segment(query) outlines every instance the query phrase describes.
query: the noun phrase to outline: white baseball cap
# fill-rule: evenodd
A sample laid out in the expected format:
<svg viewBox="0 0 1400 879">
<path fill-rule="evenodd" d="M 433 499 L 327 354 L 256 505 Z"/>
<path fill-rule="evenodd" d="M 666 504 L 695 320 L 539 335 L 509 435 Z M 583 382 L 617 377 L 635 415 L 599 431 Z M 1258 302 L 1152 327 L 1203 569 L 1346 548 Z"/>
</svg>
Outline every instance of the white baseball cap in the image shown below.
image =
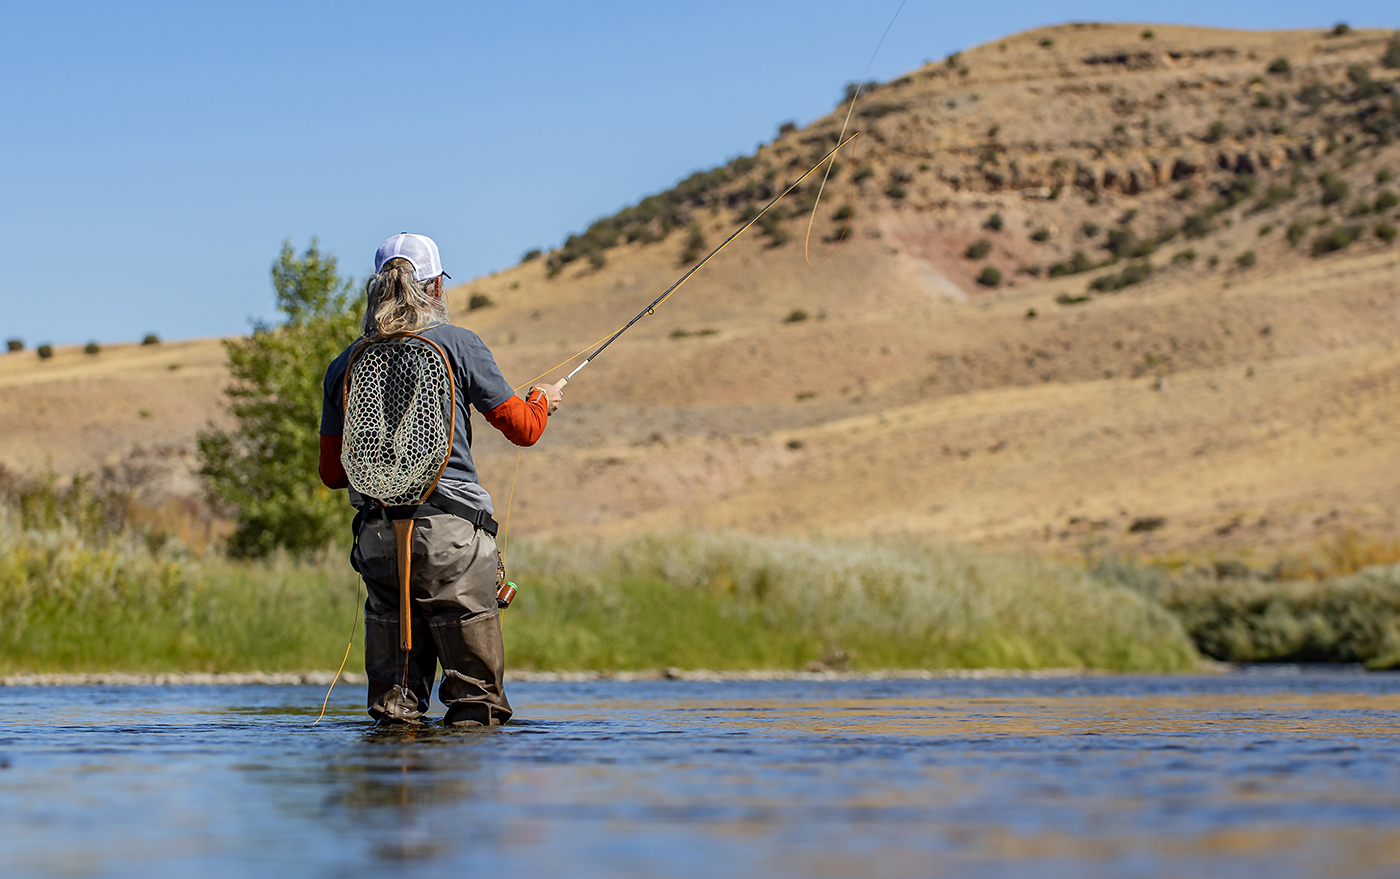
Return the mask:
<svg viewBox="0 0 1400 879">
<path fill-rule="evenodd" d="M 385 263 L 395 258 L 405 259 L 413 265 L 415 281 L 423 281 L 441 276 L 452 278 L 442 270 L 438 247 L 432 239 L 423 235 L 403 232 L 388 239 L 380 245 L 375 257 L 375 274 L 379 273 Z"/>
</svg>

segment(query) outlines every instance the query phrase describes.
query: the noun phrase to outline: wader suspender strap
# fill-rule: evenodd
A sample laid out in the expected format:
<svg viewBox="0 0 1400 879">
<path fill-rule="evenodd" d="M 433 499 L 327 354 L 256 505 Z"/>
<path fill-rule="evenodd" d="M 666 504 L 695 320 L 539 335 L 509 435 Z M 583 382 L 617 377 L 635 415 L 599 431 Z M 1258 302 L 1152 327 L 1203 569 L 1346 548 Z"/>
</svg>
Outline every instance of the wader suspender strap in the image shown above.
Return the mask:
<svg viewBox="0 0 1400 879">
<path fill-rule="evenodd" d="M 379 507 L 390 521 L 409 520 L 423 518 L 430 515 L 446 513 L 465 520 L 494 537 L 498 534 L 499 526 L 492 516 L 484 510 L 450 499 L 439 492 L 436 492 L 424 502 L 414 505 L 388 506 Z"/>
</svg>

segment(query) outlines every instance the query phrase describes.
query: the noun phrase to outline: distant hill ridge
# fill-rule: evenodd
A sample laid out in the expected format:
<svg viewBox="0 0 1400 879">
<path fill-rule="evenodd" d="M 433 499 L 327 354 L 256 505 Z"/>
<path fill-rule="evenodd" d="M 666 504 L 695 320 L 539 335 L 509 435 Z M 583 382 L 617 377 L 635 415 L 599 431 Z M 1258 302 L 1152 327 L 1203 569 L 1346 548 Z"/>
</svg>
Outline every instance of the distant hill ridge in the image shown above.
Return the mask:
<svg viewBox="0 0 1400 879">
<path fill-rule="evenodd" d="M 1015 265 L 994 264 L 1003 277 L 1042 272 L 1075 273 L 1125 258 L 1141 257 L 1176 237 L 1200 239 L 1214 231 L 1217 217 L 1236 205 L 1281 216 L 1291 225 L 1301 207 L 1319 206 L 1329 212 L 1305 219 L 1309 224 L 1342 219 L 1373 194 L 1375 175 L 1347 171 L 1366 164 L 1362 151 L 1389 145 L 1400 132 L 1396 82 L 1400 61 L 1400 36 L 1375 31 L 1235 32 L 1171 26 L 1075 24 L 1024 32 L 953 56 L 886 83 L 867 83 L 852 128 L 863 132 L 856 162 L 839 158 L 825 198 L 836 212 L 855 176 L 862 219 L 893 210 L 936 211 L 960 193 L 1013 194 L 1037 204 L 1038 224 L 1025 231 L 1041 246 L 1015 249 Z M 809 127 L 787 130 L 752 154 L 688 177 L 675 187 L 597 221 L 544 257 L 551 278 L 580 260 L 596 270 L 610 250 L 627 243 L 653 244 L 693 225 L 706 212 L 739 225 L 834 145 L 849 99 Z M 790 241 L 789 227 L 811 210 L 816 183 L 807 183 L 767 217 L 761 231 L 775 248 Z M 1105 191 L 1144 197 L 1128 221 L 1099 210 L 1097 220 L 1078 222 L 1079 205 L 1062 211 L 1053 203 L 1075 193 L 1092 209 Z M 697 254 L 707 238 L 692 231 L 684 252 Z M 842 218 L 821 217 L 823 237 Z M 1295 229 L 1293 244 L 1313 235 Z M 1126 228 L 1113 237 L 1115 220 Z"/>
</svg>

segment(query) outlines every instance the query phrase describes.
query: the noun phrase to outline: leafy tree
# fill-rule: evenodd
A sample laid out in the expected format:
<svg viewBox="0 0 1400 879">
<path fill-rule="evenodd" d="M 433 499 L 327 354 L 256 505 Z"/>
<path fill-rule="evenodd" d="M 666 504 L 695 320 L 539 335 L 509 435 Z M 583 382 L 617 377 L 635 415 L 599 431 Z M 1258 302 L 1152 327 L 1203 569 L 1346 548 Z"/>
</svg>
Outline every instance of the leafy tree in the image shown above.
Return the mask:
<svg viewBox="0 0 1400 879">
<path fill-rule="evenodd" d="M 262 557 L 281 547 L 296 554 L 318 550 L 341 537 L 348 517 L 345 503 L 320 483 L 317 471 L 323 374 L 329 362 L 358 336 L 359 316 L 353 281 L 338 275 L 336 257 L 320 253 L 315 238 L 299 259 L 288 240 L 271 270 L 281 322 L 273 325 L 255 321 L 252 336 L 224 341 L 233 382 L 225 391 L 236 425 L 228 431 L 210 426 L 197 437 L 201 472 L 210 500 L 232 512 L 236 526 L 227 546 L 231 556 Z"/>
</svg>

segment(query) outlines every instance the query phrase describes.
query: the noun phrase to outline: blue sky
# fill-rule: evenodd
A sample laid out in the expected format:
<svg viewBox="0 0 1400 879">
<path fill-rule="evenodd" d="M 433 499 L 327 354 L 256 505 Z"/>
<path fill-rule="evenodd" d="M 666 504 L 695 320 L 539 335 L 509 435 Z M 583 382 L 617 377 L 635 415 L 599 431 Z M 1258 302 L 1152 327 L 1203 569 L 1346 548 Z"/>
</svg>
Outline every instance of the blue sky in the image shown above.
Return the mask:
<svg viewBox="0 0 1400 879">
<path fill-rule="evenodd" d="M 271 3 L 244 0 L 236 3 L 33 3 L 8 6 L 0 78 L 6 113 L 0 145 L 0 237 L 11 250 L 0 280 L 0 337 L 22 336 L 28 344 L 131 340 L 152 331 L 171 338 L 244 332 L 251 318 L 273 316 L 268 267 L 285 238 L 301 250 L 313 235 L 357 278 L 365 277 L 379 241 L 400 230 L 424 232 L 440 242 L 446 269 L 460 281 L 512 264 L 530 246 L 550 246 L 595 218 L 767 141 L 782 120 L 810 121 L 833 108 L 845 82 L 859 77 L 899 0 L 751 2 Z M 1390 2 L 1097 2 L 952 4 L 909 0 L 870 70 L 880 80 L 1006 33 L 1071 20 L 1171 22 L 1233 27 L 1400 26 L 1400 4 Z"/>
</svg>

